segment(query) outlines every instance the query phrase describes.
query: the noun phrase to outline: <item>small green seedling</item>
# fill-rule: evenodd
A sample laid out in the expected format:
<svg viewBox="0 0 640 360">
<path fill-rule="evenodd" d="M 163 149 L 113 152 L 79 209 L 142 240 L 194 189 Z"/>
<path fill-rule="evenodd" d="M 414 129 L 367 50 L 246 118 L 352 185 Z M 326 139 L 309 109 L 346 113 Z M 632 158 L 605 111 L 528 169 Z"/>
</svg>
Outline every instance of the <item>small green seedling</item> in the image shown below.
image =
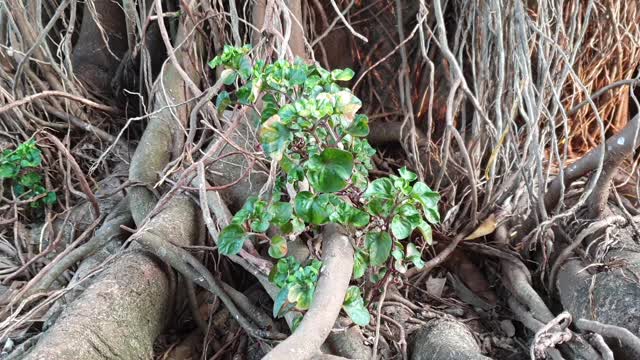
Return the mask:
<svg viewBox="0 0 640 360">
<path fill-rule="evenodd" d="M 252 62 L 249 56 L 252 47 L 246 45 L 241 48 L 225 46 L 223 53 L 210 62 L 211 67 L 223 66 L 232 70 L 223 82 L 236 88 L 232 92 L 223 91 L 217 96 L 216 105 L 220 112 L 232 105 L 254 106 L 258 100 L 262 101 L 258 136 L 261 147 L 265 154 L 279 165 L 278 182 L 273 191 L 262 196 L 250 198 L 220 235 L 218 244 L 221 254 L 236 255 L 248 238 L 255 237 L 270 240 L 269 255 L 277 260 L 269 279 L 281 289 L 274 304 L 273 316 L 280 316 L 290 310 L 306 310 L 312 302 L 321 265 L 317 259 L 304 266 L 291 257 L 283 258 L 287 253 L 287 241 L 305 232 L 317 232 L 323 224 L 341 224 L 353 240 L 355 247 L 353 278 L 359 279 L 369 272 L 369 282 L 379 283 L 388 272 L 404 273 L 409 265 L 422 269 L 421 251 L 411 239 L 415 230 L 421 235 L 424 245 L 432 242 L 431 225 L 440 222 L 437 206 L 440 196 L 417 178 L 416 174 L 402 167 L 396 175 L 369 181 L 369 171 L 373 168 L 372 159 L 376 152 L 365 139 L 369 132 L 368 117 L 357 113 L 363 103 L 348 89 L 337 83 L 351 80 L 355 73 L 350 69 L 338 69 L 330 72 L 317 65 L 310 65 L 299 59 L 292 63 L 281 59 L 270 64 L 260 60 Z M 359 286 L 350 286 L 342 307 L 355 323 L 361 325 L 369 325 L 370 317 Z M 286 195 L 282 190 L 287 185 Z"/>
<path fill-rule="evenodd" d="M 35 141 L 29 140 L 19 145 L 16 150 L 4 150 L 0 155 L 0 182 L 5 183 L 5 181 L 11 184 L 13 192 L 16 196 L 28 199 L 39 196 L 44 194 L 44 196 L 37 200 L 30 203 L 31 207 L 37 208 L 44 204 L 51 205 L 56 202 L 56 196 L 55 192 L 49 191 L 43 186 L 42 177 L 35 169 L 41 166 L 42 161 L 41 152 L 37 147 Z"/>
</svg>

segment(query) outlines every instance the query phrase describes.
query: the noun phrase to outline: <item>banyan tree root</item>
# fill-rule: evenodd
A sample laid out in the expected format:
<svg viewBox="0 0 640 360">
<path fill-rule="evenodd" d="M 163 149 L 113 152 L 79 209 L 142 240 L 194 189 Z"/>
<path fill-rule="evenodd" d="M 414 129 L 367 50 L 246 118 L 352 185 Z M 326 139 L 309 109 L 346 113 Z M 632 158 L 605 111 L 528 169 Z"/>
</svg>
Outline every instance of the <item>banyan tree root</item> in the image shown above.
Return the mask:
<svg viewBox="0 0 640 360">
<path fill-rule="evenodd" d="M 454 360 L 489 360 L 490 358 L 481 354 L 480 348 L 476 342 L 471 332 L 461 323 L 454 321 L 442 319 L 436 319 L 431 321 L 415 332 L 410 340 L 409 353 L 411 360 L 442 360 L 447 359 Z"/>
<path fill-rule="evenodd" d="M 578 319 L 594 320 L 604 324 L 620 327 L 626 329 L 636 336 L 640 336 L 640 305 L 637 300 L 640 296 L 640 286 L 633 280 L 624 276 L 625 272 L 630 275 L 636 273 L 640 267 L 640 258 L 636 253 L 634 257 L 630 250 L 626 256 L 622 257 L 623 250 L 609 252 L 612 259 L 617 253 L 619 261 L 627 260 L 626 269 L 613 270 L 590 274 L 580 260 L 569 260 L 560 270 L 556 284 L 558 288 L 562 305 Z M 609 337 L 607 340 L 616 354 L 623 354 L 629 358 L 639 358 L 640 354 L 630 347 L 624 346 L 619 346 L 619 339 Z"/>
<path fill-rule="evenodd" d="M 164 295 L 170 290 L 169 281 L 156 261 L 140 252 L 132 252 L 123 256 L 108 269 L 105 273 L 74 302 L 71 308 L 60 316 L 53 327 L 46 332 L 26 358 L 31 360 L 50 359 L 70 360 L 75 359 L 106 359 L 115 357 L 125 359 L 142 358 L 151 354 L 153 343 L 164 327 L 164 320 L 169 303 Z"/>
<path fill-rule="evenodd" d="M 303 360 L 312 358 L 320 353 L 320 348 L 331 331 L 338 317 L 349 283 L 353 267 L 353 249 L 347 236 L 342 233 L 340 227 L 336 225 L 330 224 L 325 226 L 322 234 L 323 238 L 323 265 L 312 304 L 295 332 L 284 341 L 277 346 L 262 359 L 267 360 L 275 360 L 291 358 Z"/>
<path fill-rule="evenodd" d="M 358 326 L 351 326 L 343 332 L 331 333 L 324 344 L 328 353 L 330 353 L 350 359 L 370 359 L 372 355 L 372 349 L 364 343 L 365 339 L 362 332 Z"/>
<path fill-rule="evenodd" d="M 576 322 L 576 326 L 583 331 L 590 331 L 596 334 L 601 334 L 605 337 L 619 340 L 622 344 L 635 354 L 640 354 L 640 339 L 628 330 L 617 326 L 603 324 L 596 321 L 580 319 Z"/>
<path fill-rule="evenodd" d="M 629 121 L 625 127 L 617 134 L 611 137 L 602 145 L 593 149 L 565 169 L 562 176 L 557 176 L 549 185 L 544 196 L 543 205 L 547 212 L 551 212 L 561 198 L 563 191 L 579 178 L 597 170 L 602 160 L 602 171 L 587 201 L 588 217 L 593 218 L 601 216 L 608 197 L 610 182 L 613 175 L 624 159 L 630 157 L 640 145 L 640 114 Z M 528 233 L 536 226 L 536 216 L 530 216 L 519 231 L 520 236 Z"/>
<path fill-rule="evenodd" d="M 72 61 L 74 71 L 87 88 L 102 95 L 109 95 L 111 91 L 111 83 L 121 59 L 127 49 L 125 18 L 121 5 L 111 0 L 97 0 L 85 4 L 83 12 L 81 28 L 77 45 L 73 48 Z"/>
<path fill-rule="evenodd" d="M 151 355 L 154 341 L 164 328 L 172 308 L 175 286 L 171 284 L 166 266 L 149 254 L 141 251 L 133 251 L 124 254 L 114 261 L 86 291 L 67 308 L 52 327 L 48 330 L 26 359 L 105 359 L 110 358 L 133 359 L 144 358 Z M 187 245 L 198 235 L 192 230 L 197 228 L 195 223 L 198 215 L 191 200 L 180 197 L 171 202 L 167 208 L 152 219 L 148 225 L 150 231 L 165 234 L 173 243 Z"/>
</svg>

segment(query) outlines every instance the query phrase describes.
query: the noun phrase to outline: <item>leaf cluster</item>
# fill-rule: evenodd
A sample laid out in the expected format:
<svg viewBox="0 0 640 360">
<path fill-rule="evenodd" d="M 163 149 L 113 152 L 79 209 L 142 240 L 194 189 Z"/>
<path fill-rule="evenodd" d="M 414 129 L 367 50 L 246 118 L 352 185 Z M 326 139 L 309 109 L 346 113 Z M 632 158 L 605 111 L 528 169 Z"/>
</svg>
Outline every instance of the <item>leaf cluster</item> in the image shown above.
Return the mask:
<svg viewBox="0 0 640 360">
<path fill-rule="evenodd" d="M 41 199 L 31 202 L 30 207 L 39 207 L 43 204 L 50 205 L 56 203 L 56 196 L 55 192 L 47 191 L 43 184 L 42 176 L 37 172 L 31 169 L 40 167 L 42 162 L 41 152 L 38 148 L 34 140 L 29 140 L 19 145 L 15 150 L 4 150 L 0 155 L 0 182 L 7 181 L 11 183 L 14 194 L 19 197 L 23 196 L 28 199 L 45 194 Z"/>
<path fill-rule="evenodd" d="M 313 260 L 309 265 L 303 266 L 293 257 L 291 256 L 279 260 L 273 268 L 269 276 L 270 281 L 280 288 L 280 291 L 275 299 L 273 311 L 273 316 L 277 317 L 282 315 L 293 308 L 300 310 L 307 310 L 312 302 L 316 287 L 317 280 L 319 275 L 322 264 L 319 260 Z"/>
<path fill-rule="evenodd" d="M 235 104 L 252 106 L 260 114 L 259 143 L 266 156 L 278 164 L 278 186 L 263 198 L 251 197 L 234 217 L 232 223 L 221 232 L 219 240 L 220 252 L 227 255 L 237 254 L 252 236 L 270 241 L 269 255 L 278 260 L 270 279 L 282 289 L 274 307 L 274 316 L 289 308 L 306 309 L 312 300 L 320 262 L 303 267 L 290 257 L 282 259 L 287 253 L 287 241 L 303 233 L 318 231 L 323 224 L 334 223 L 342 225 L 349 233 L 355 247 L 354 278 L 359 279 L 369 270 L 369 282 L 378 283 L 389 271 L 403 273 L 409 265 L 424 267 L 420 249 L 411 239 L 415 230 L 421 235 L 423 246 L 431 243 L 431 225 L 440 222 L 438 210 L 439 195 L 418 179 L 417 175 L 405 168 L 400 169 L 398 174 L 369 181 L 369 171 L 373 168 L 372 159 L 376 152 L 365 139 L 369 132 L 368 116 L 356 113 L 363 104 L 350 90 L 338 84 L 353 79 L 354 73 L 351 69 L 326 70 L 315 64 L 308 64 L 299 59 L 293 62 L 281 60 L 268 64 L 261 60 L 251 63 L 249 46 L 238 48 L 226 46 L 223 52 L 211 61 L 211 67 L 223 66 L 231 71 L 225 81 L 229 88 L 218 95 L 216 103 L 219 112 Z M 357 324 L 368 324 L 369 316 L 359 287 L 351 287 L 345 299 L 344 310 Z M 284 194 L 280 189 L 285 187 L 289 189 Z"/>
</svg>

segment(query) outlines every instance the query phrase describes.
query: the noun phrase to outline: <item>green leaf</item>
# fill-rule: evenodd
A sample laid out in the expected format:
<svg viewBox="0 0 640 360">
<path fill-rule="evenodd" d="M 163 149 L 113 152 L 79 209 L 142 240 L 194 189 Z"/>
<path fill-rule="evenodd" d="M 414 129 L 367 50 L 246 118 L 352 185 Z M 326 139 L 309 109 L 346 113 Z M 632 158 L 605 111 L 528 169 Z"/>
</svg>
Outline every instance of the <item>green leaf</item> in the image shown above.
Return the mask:
<svg viewBox="0 0 640 360">
<path fill-rule="evenodd" d="M 277 225 L 283 225 L 291 219 L 293 210 L 291 204 L 287 202 L 276 202 L 271 205 L 270 211 L 273 217 L 272 222 Z"/>
<path fill-rule="evenodd" d="M 304 84 L 307 78 L 306 72 L 304 68 L 300 66 L 295 66 L 290 70 L 289 75 L 289 81 L 290 85 L 295 86 L 299 85 Z"/>
<path fill-rule="evenodd" d="M 394 260 L 394 266 L 395 270 L 402 274 L 404 274 L 407 270 L 407 268 L 403 261 L 398 260 Z"/>
<path fill-rule="evenodd" d="M 38 184 L 41 184 L 42 180 L 41 176 L 38 174 L 34 172 L 30 172 L 26 174 L 21 176 L 19 180 L 19 183 L 26 187 L 31 188 Z"/>
<path fill-rule="evenodd" d="M 273 213 L 267 211 L 267 205 L 266 201 L 262 200 L 257 200 L 254 204 L 250 219 L 251 219 L 250 225 L 252 230 L 259 233 L 266 232 L 270 226 L 270 222 L 273 216 Z"/>
<path fill-rule="evenodd" d="M 295 317 L 292 323 L 291 330 L 293 333 L 297 329 L 299 325 L 302 321 L 303 320 L 303 316 L 301 315 L 299 315 Z"/>
<path fill-rule="evenodd" d="M 412 262 L 416 268 L 421 269 L 423 268 L 425 264 L 423 260 L 421 258 L 421 252 L 416 248 L 415 244 L 411 243 L 410 242 L 407 246 L 407 251 L 406 258 Z"/>
<path fill-rule="evenodd" d="M 263 98 L 263 106 L 261 116 L 261 122 L 264 122 L 273 116 L 277 114 L 278 114 L 278 108 L 276 103 L 271 101 L 268 101 Z"/>
<path fill-rule="evenodd" d="M 219 235 L 218 248 L 221 253 L 225 255 L 235 255 L 240 252 L 245 241 L 248 237 L 243 227 L 237 224 L 231 224 L 224 228 Z"/>
<path fill-rule="evenodd" d="M 57 196 L 55 192 L 51 191 L 50 190 L 44 198 L 43 197 L 43 202 L 48 205 L 52 205 L 56 203 L 57 199 Z"/>
<path fill-rule="evenodd" d="M 258 78 L 254 79 L 252 79 L 248 81 L 246 85 L 249 86 L 250 84 L 250 94 L 248 97 L 250 104 L 254 104 L 260 95 L 260 94 L 263 90 L 263 83 L 262 79 Z M 269 117 L 265 117 L 266 120 Z"/>
<path fill-rule="evenodd" d="M 297 235 L 301 233 L 305 230 L 306 226 L 303 220 L 296 216 L 293 216 L 292 220 L 281 226 L 281 231 L 284 233 L 288 234 Z"/>
<path fill-rule="evenodd" d="M 254 232 L 261 233 L 263 233 L 267 231 L 270 225 L 270 218 L 271 218 L 270 214 L 260 214 L 260 215 L 252 220 L 250 224 L 251 228 Z"/>
<path fill-rule="evenodd" d="M 269 275 L 269 281 L 273 283 L 277 286 L 281 288 L 285 287 L 289 278 L 293 276 L 297 272 L 300 267 L 300 265 L 297 261 L 293 256 L 286 257 L 288 258 L 279 259 L 275 266 L 274 265 Z"/>
<path fill-rule="evenodd" d="M 14 178 L 19 172 L 19 168 L 13 164 L 4 164 L 0 165 L 0 180 L 3 179 Z"/>
<path fill-rule="evenodd" d="M 34 196 L 40 195 L 46 193 L 46 189 L 40 184 L 35 184 L 31 187 L 31 191 L 32 191 Z"/>
<path fill-rule="evenodd" d="M 289 183 L 293 183 L 296 181 L 302 181 L 304 178 L 304 171 L 302 167 L 297 162 L 285 155 L 280 161 L 280 165 L 287 175 L 287 180 Z M 299 155 L 297 154 L 291 154 L 294 155 Z"/>
<path fill-rule="evenodd" d="M 336 103 L 335 107 L 337 113 L 342 114 L 349 122 L 353 121 L 356 113 L 362 105 L 361 101 L 354 95 L 348 90 L 343 90 L 335 93 Z"/>
<path fill-rule="evenodd" d="M 385 276 L 387 272 L 387 268 L 386 267 L 382 267 L 376 272 L 371 272 L 370 277 L 370 281 L 375 284 L 381 281 Z"/>
<path fill-rule="evenodd" d="M 222 65 L 222 59 L 220 56 L 216 56 L 211 61 L 210 60 L 208 64 L 210 68 L 214 69 L 219 66 Z"/>
<path fill-rule="evenodd" d="M 393 217 L 391 225 L 391 229 L 393 234 L 396 238 L 400 240 L 405 239 L 411 235 L 412 228 L 410 223 L 406 219 L 399 215 Z"/>
<path fill-rule="evenodd" d="M 288 124 L 292 121 L 297 117 L 297 113 L 294 106 L 290 104 L 285 104 L 287 105 L 282 106 L 278 112 L 279 117 L 280 116 L 281 120 L 283 123 Z"/>
<path fill-rule="evenodd" d="M 223 79 L 223 83 L 226 85 L 233 85 L 237 78 L 237 73 L 233 72 L 235 73 L 230 73 Z"/>
<path fill-rule="evenodd" d="M 246 80 L 251 76 L 252 70 L 251 62 L 247 56 L 243 56 L 240 61 L 239 63 L 239 67 L 238 72 L 242 79 Z"/>
<path fill-rule="evenodd" d="M 438 224 L 440 221 L 440 216 L 437 208 L 429 208 L 425 210 L 425 216 L 428 222 L 429 222 L 433 224 Z"/>
<path fill-rule="evenodd" d="M 335 81 L 348 81 L 352 79 L 355 74 L 353 70 L 349 68 L 345 68 L 347 69 L 337 69 L 332 71 L 331 74 L 331 78 Z"/>
<path fill-rule="evenodd" d="M 375 216 L 380 216 L 385 218 L 390 215 L 393 207 L 393 201 L 391 200 L 380 198 L 371 199 L 367 205 L 367 209 L 369 213 Z"/>
<path fill-rule="evenodd" d="M 353 209 L 350 214 L 348 222 L 353 226 L 357 228 L 362 228 L 369 224 L 370 220 L 370 218 L 369 214 L 361 210 L 354 208 Z"/>
<path fill-rule="evenodd" d="M 330 72 L 323 68 L 319 66 L 316 66 L 315 69 L 316 73 L 319 75 L 322 80 L 329 80 L 331 74 L 330 73 Z"/>
<path fill-rule="evenodd" d="M 313 300 L 314 295 L 315 291 L 315 286 L 305 286 L 297 284 L 292 287 L 292 292 L 295 288 L 297 300 L 295 307 L 299 310 L 308 310 Z M 288 299 L 291 300 L 291 294 Z"/>
<path fill-rule="evenodd" d="M 349 152 L 342 150 L 333 148 L 329 148 L 324 150 L 321 154 L 317 155 L 311 157 L 306 164 L 307 172 L 307 177 L 310 183 L 317 192 L 336 192 L 344 189 L 347 185 L 347 181 L 351 176 L 353 168 L 353 155 Z"/>
<path fill-rule="evenodd" d="M 369 214 L 352 206 L 346 202 L 337 197 L 335 198 L 339 201 L 334 202 L 335 207 L 335 211 L 331 213 L 330 217 L 330 221 L 339 223 L 343 225 L 349 225 L 357 228 L 361 228 L 369 224 L 370 218 Z"/>
<path fill-rule="evenodd" d="M 412 182 L 416 180 L 418 178 L 416 174 L 408 170 L 406 167 L 406 166 L 399 169 L 399 173 L 402 179 L 404 179 L 410 182 Z"/>
<path fill-rule="evenodd" d="M 15 195 L 20 196 L 24 194 L 27 191 L 23 185 L 19 184 L 18 184 L 14 186 L 13 189 L 15 193 Z"/>
<path fill-rule="evenodd" d="M 318 87 L 322 90 L 322 87 L 318 86 L 322 81 L 322 79 L 317 75 L 312 75 L 307 77 L 304 84 L 304 90 L 305 94 L 310 95 L 313 91 L 314 89 Z"/>
<path fill-rule="evenodd" d="M 431 245 L 433 241 L 432 234 L 432 229 L 430 225 L 426 222 L 425 221 L 421 221 L 419 225 L 417 227 L 427 244 Z"/>
<path fill-rule="evenodd" d="M 371 232 L 366 235 L 366 245 L 369 251 L 370 259 L 370 266 L 378 266 L 383 264 L 389 257 L 392 245 L 392 240 L 390 236 L 387 232 Z"/>
<path fill-rule="evenodd" d="M 354 265 L 353 276 L 355 280 L 363 276 L 368 266 L 368 255 L 363 251 L 358 248 L 354 254 Z"/>
<path fill-rule="evenodd" d="M 296 214 L 306 222 L 311 224 L 322 225 L 329 221 L 330 212 L 328 208 L 329 200 L 325 193 L 318 197 L 314 196 L 311 192 L 304 191 L 297 194 L 295 201 Z"/>
<path fill-rule="evenodd" d="M 369 133 L 368 117 L 365 115 L 359 114 L 355 116 L 354 120 L 351 124 L 346 130 L 347 133 L 357 137 L 366 137 Z"/>
<path fill-rule="evenodd" d="M 287 302 L 289 290 L 288 287 L 283 287 L 277 295 L 275 301 L 274 299 L 273 316 L 275 318 L 277 318 L 282 315 L 281 310 L 283 307 Z"/>
<path fill-rule="evenodd" d="M 438 201 L 440 200 L 440 195 L 436 192 L 431 190 L 425 183 L 421 182 L 416 182 L 413 186 L 411 197 L 416 200 L 420 202 L 425 210 L 432 208 L 437 208 Z"/>
<path fill-rule="evenodd" d="M 253 103 L 252 98 L 252 84 L 248 83 L 247 83 L 236 91 L 236 94 L 237 102 L 244 105 L 249 105 Z"/>
<path fill-rule="evenodd" d="M 259 132 L 259 136 L 260 142 L 265 153 L 271 158 L 277 160 L 283 159 L 282 158 L 284 151 L 287 145 L 292 139 L 292 135 L 290 131 L 286 126 L 281 123 L 279 115 L 274 115 L 263 124 Z"/>
<path fill-rule="evenodd" d="M 356 158 L 362 163 L 361 166 L 366 170 L 373 168 L 371 158 L 376 154 L 376 150 L 370 145 L 366 139 L 356 138 L 352 140 L 353 142 L 353 150 L 356 154 Z"/>
<path fill-rule="evenodd" d="M 367 189 L 363 195 L 367 199 L 375 198 L 388 199 L 394 199 L 396 195 L 392 180 L 388 177 L 384 177 L 375 180 L 370 183 Z"/>
<path fill-rule="evenodd" d="M 268 250 L 268 253 L 272 258 L 279 259 L 285 256 L 287 252 L 287 242 L 284 237 L 277 235 L 279 236 L 274 236 L 271 240 L 271 244 Z"/>
<path fill-rule="evenodd" d="M 414 229 L 420 224 L 422 220 L 418 211 L 413 205 L 409 204 L 405 204 L 399 208 L 397 214 L 393 217 L 391 225 L 391 229 L 393 234 L 397 239 L 401 240 L 409 237 Z"/>
<path fill-rule="evenodd" d="M 333 94 L 323 92 L 316 95 L 315 99 L 317 103 L 317 109 L 319 113 L 319 116 L 323 118 L 328 116 L 333 115 L 334 110 L 335 98 Z"/>
<path fill-rule="evenodd" d="M 225 110 L 231 102 L 229 94 L 227 91 L 221 91 L 218 95 L 216 99 L 216 105 L 215 105 L 218 112 L 221 112 Z"/>
<path fill-rule="evenodd" d="M 259 198 L 255 196 L 250 196 L 245 202 L 242 208 L 234 215 L 232 219 L 232 223 L 241 225 L 248 221 L 252 216 L 254 212 L 255 205 Z"/>
<path fill-rule="evenodd" d="M 405 256 L 403 251 L 402 246 L 399 242 L 396 242 L 396 246 L 394 248 L 391 253 L 392 257 L 397 260 L 403 260 Z"/>
<path fill-rule="evenodd" d="M 351 304 L 352 303 L 356 301 L 360 296 L 361 298 L 361 290 L 358 286 L 352 285 L 347 289 L 343 303 L 343 305 Z"/>
<path fill-rule="evenodd" d="M 347 314 L 355 324 L 362 326 L 368 325 L 370 321 L 370 315 L 364 303 L 361 292 L 360 288 L 356 286 L 350 286 L 347 291 L 343 305 L 343 308 Z"/>
</svg>

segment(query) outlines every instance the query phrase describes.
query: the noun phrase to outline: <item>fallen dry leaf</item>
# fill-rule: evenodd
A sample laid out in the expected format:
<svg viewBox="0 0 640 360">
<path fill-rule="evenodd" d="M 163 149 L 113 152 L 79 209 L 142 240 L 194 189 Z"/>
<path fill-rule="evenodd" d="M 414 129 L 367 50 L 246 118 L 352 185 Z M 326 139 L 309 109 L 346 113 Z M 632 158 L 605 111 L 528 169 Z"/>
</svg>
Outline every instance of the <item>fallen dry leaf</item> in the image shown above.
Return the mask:
<svg viewBox="0 0 640 360">
<path fill-rule="evenodd" d="M 495 231 L 497 224 L 497 220 L 495 214 L 492 214 L 484 220 L 481 225 L 476 228 L 471 234 L 464 238 L 464 240 L 471 240 L 490 234 Z"/>
</svg>

